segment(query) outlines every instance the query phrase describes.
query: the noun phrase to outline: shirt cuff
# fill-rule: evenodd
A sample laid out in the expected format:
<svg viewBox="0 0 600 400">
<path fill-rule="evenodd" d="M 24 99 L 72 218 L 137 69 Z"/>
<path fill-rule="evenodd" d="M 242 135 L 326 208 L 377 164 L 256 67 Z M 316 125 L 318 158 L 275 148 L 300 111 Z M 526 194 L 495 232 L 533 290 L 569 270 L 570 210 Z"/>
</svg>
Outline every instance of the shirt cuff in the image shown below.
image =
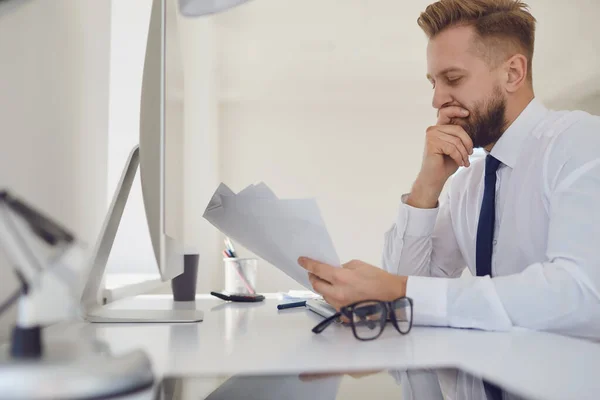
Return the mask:
<svg viewBox="0 0 600 400">
<path fill-rule="evenodd" d="M 405 236 L 412 236 L 416 237 L 431 236 L 434 230 L 439 210 L 439 205 L 432 209 L 424 209 L 416 208 L 406 204 L 408 194 L 404 194 L 401 199 L 401 203 L 398 217 L 397 226 L 405 226 Z"/>
<path fill-rule="evenodd" d="M 448 326 L 447 303 L 448 279 L 444 278 L 421 277 L 417 276 L 409 276 L 407 282 L 406 296 L 413 300 L 413 324 L 424 326 Z"/>
</svg>

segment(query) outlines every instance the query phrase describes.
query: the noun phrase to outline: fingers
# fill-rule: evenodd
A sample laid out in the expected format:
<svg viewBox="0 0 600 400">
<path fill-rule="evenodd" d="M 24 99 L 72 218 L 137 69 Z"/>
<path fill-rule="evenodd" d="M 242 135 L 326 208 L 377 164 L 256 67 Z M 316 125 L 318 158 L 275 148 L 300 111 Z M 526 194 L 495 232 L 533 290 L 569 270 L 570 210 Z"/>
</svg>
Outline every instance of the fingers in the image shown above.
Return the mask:
<svg viewBox="0 0 600 400">
<path fill-rule="evenodd" d="M 309 273 L 309 280 L 313 288 L 317 293 L 321 294 L 324 298 L 333 297 L 335 294 L 336 289 L 331 285 L 331 283 L 322 279 L 315 274 Z"/>
<path fill-rule="evenodd" d="M 327 264 L 323 263 L 304 257 L 300 257 L 298 260 L 298 264 L 311 273 L 315 275 L 320 278 L 329 282 L 333 282 L 335 274 L 337 268 Z"/>
<path fill-rule="evenodd" d="M 438 120 L 437 125 L 446 125 L 451 123 L 454 118 L 466 118 L 469 114 L 468 110 L 458 106 L 447 106 L 438 110 Z"/>
<path fill-rule="evenodd" d="M 438 125 L 439 130 L 450 135 L 458 137 L 461 141 L 468 153 L 469 154 L 473 154 L 473 142 L 470 136 L 466 132 L 462 126 L 456 125 Z"/>
<path fill-rule="evenodd" d="M 312 286 L 315 291 L 323 297 L 325 301 L 339 311 L 341 307 L 345 306 L 347 302 L 343 299 L 347 298 L 343 294 L 343 288 L 335 286 L 313 274 L 309 273 L 309 279 Z"/>
<path fill-rule="evenodd" d="M 309 279 L 312 286 L 316 293 L 320 294 L 326 302 L 332 306 L 338 311 L 344 306 L 348 304 L 344 303 L 346 302 L 339 300 L 344 298 L 343 294 L 343 289 L 335 286 L 315 276 L 316 275 L 309 274 Z"/>
<path fill-rule="evenodd" d="M 355 269 L 359 268 L 362 263 L 360 261 L 356 260 L 353 260 L 349 262 L 342 265 L 343 268 L 348 269 Z"/>
<path fill-rule="evenodd" d="M 465 147 L 462 143 L 458 138 L 454 136 L 446 135 L 439 138 L 447 143 L 445 149 L 449 154 L 455 161 L 458 165 L 465 166 L 469 167 L 469 155 Z"/>
<path fill-rule="evenodd" d="M 300 257 L 297 262 L 309 272 L 309 280 L 315 292 L 319 293 L 330 304 L 338 309 L 342 305 L 345 298 L 344 293 L 344 287 L 334 284 L 339 283 L 339 279 L 336 278 L 336 274 L 341 271 L 341 269 L 304 257 Z"/>
<path fill-rule="evenodd" d="M 449 125 L 437 126 L 428 127 L 427 131 L 428 151 L 434 153 L 446 155 L 452 158 L 458 166 L 470 167 L 469 155 L 473 153 L 473 144 L 471 139 L 461 126 L 457 125 Z"/>
</svg>

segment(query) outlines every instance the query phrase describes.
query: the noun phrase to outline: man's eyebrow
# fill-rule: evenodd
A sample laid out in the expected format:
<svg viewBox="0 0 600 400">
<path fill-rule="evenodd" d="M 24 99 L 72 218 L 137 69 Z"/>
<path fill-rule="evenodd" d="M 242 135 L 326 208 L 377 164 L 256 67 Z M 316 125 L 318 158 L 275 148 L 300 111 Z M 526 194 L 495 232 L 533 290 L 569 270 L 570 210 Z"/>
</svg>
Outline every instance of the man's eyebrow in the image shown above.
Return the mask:
<svg viewBox="0 0 600 400">
<path fill-rule="evenodd" d="M 461 68 L 455 67 L 450 67 L 441 71 L 436 75 L 439 76 L 445 75 L 452 72 L 466 72 L 466 70 Z M 429 81 L 433 80 L 433 76 L 428 73 L 426 76 Z"/>
</svg>

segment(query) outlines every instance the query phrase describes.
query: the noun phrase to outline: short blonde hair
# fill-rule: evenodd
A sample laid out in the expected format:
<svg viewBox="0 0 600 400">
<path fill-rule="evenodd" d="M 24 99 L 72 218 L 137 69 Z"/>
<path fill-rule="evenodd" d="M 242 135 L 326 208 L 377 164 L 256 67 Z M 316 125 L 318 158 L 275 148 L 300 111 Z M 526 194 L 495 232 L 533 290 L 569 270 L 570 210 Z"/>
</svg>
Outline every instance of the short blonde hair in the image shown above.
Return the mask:
<svg viewBox="0 0 600 400">
<path fill-rule="evenodd" d="M 528 59 L 528 80 L 532 82 L 532 63 L 534 48 L 536 19 L 530 14 L 528 5 L 520 0 L 440 0 L 428 6 L 418 19 L 418 23 L 430 40 L 449 27 L 460 26 L 472 26 L 480 39 L 477 48 L 493 65 L 506 60 L 509 53 L 520 52 Z"/>
</svg>

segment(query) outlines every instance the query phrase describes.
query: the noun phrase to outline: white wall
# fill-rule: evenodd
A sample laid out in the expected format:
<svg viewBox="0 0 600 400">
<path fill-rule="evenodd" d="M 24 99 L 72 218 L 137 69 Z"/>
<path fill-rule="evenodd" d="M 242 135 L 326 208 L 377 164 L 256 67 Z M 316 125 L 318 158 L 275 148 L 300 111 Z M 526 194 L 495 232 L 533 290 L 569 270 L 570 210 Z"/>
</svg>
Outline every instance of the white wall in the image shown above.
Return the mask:
<svg viewBox="0 0 600 400">
<path fill-rule="evenodd" d="M 110 2 L 91 0 L 55 0 L 51 1 L 22 1 L 18 8 L 0 2 L 0 187 L 7 187 L 72 230 L 83 240 L 92 246 L 106 208 L 106 156 L 108 121 L 108 65 L 110 26 Z M 6 261 L 0 252 L 0 302 L 16 288 L 16 282 Z M 10 313 L 0 319 L 0 340 L 6 338 L 14 318 L 14 308 Z"/>
</svg>

